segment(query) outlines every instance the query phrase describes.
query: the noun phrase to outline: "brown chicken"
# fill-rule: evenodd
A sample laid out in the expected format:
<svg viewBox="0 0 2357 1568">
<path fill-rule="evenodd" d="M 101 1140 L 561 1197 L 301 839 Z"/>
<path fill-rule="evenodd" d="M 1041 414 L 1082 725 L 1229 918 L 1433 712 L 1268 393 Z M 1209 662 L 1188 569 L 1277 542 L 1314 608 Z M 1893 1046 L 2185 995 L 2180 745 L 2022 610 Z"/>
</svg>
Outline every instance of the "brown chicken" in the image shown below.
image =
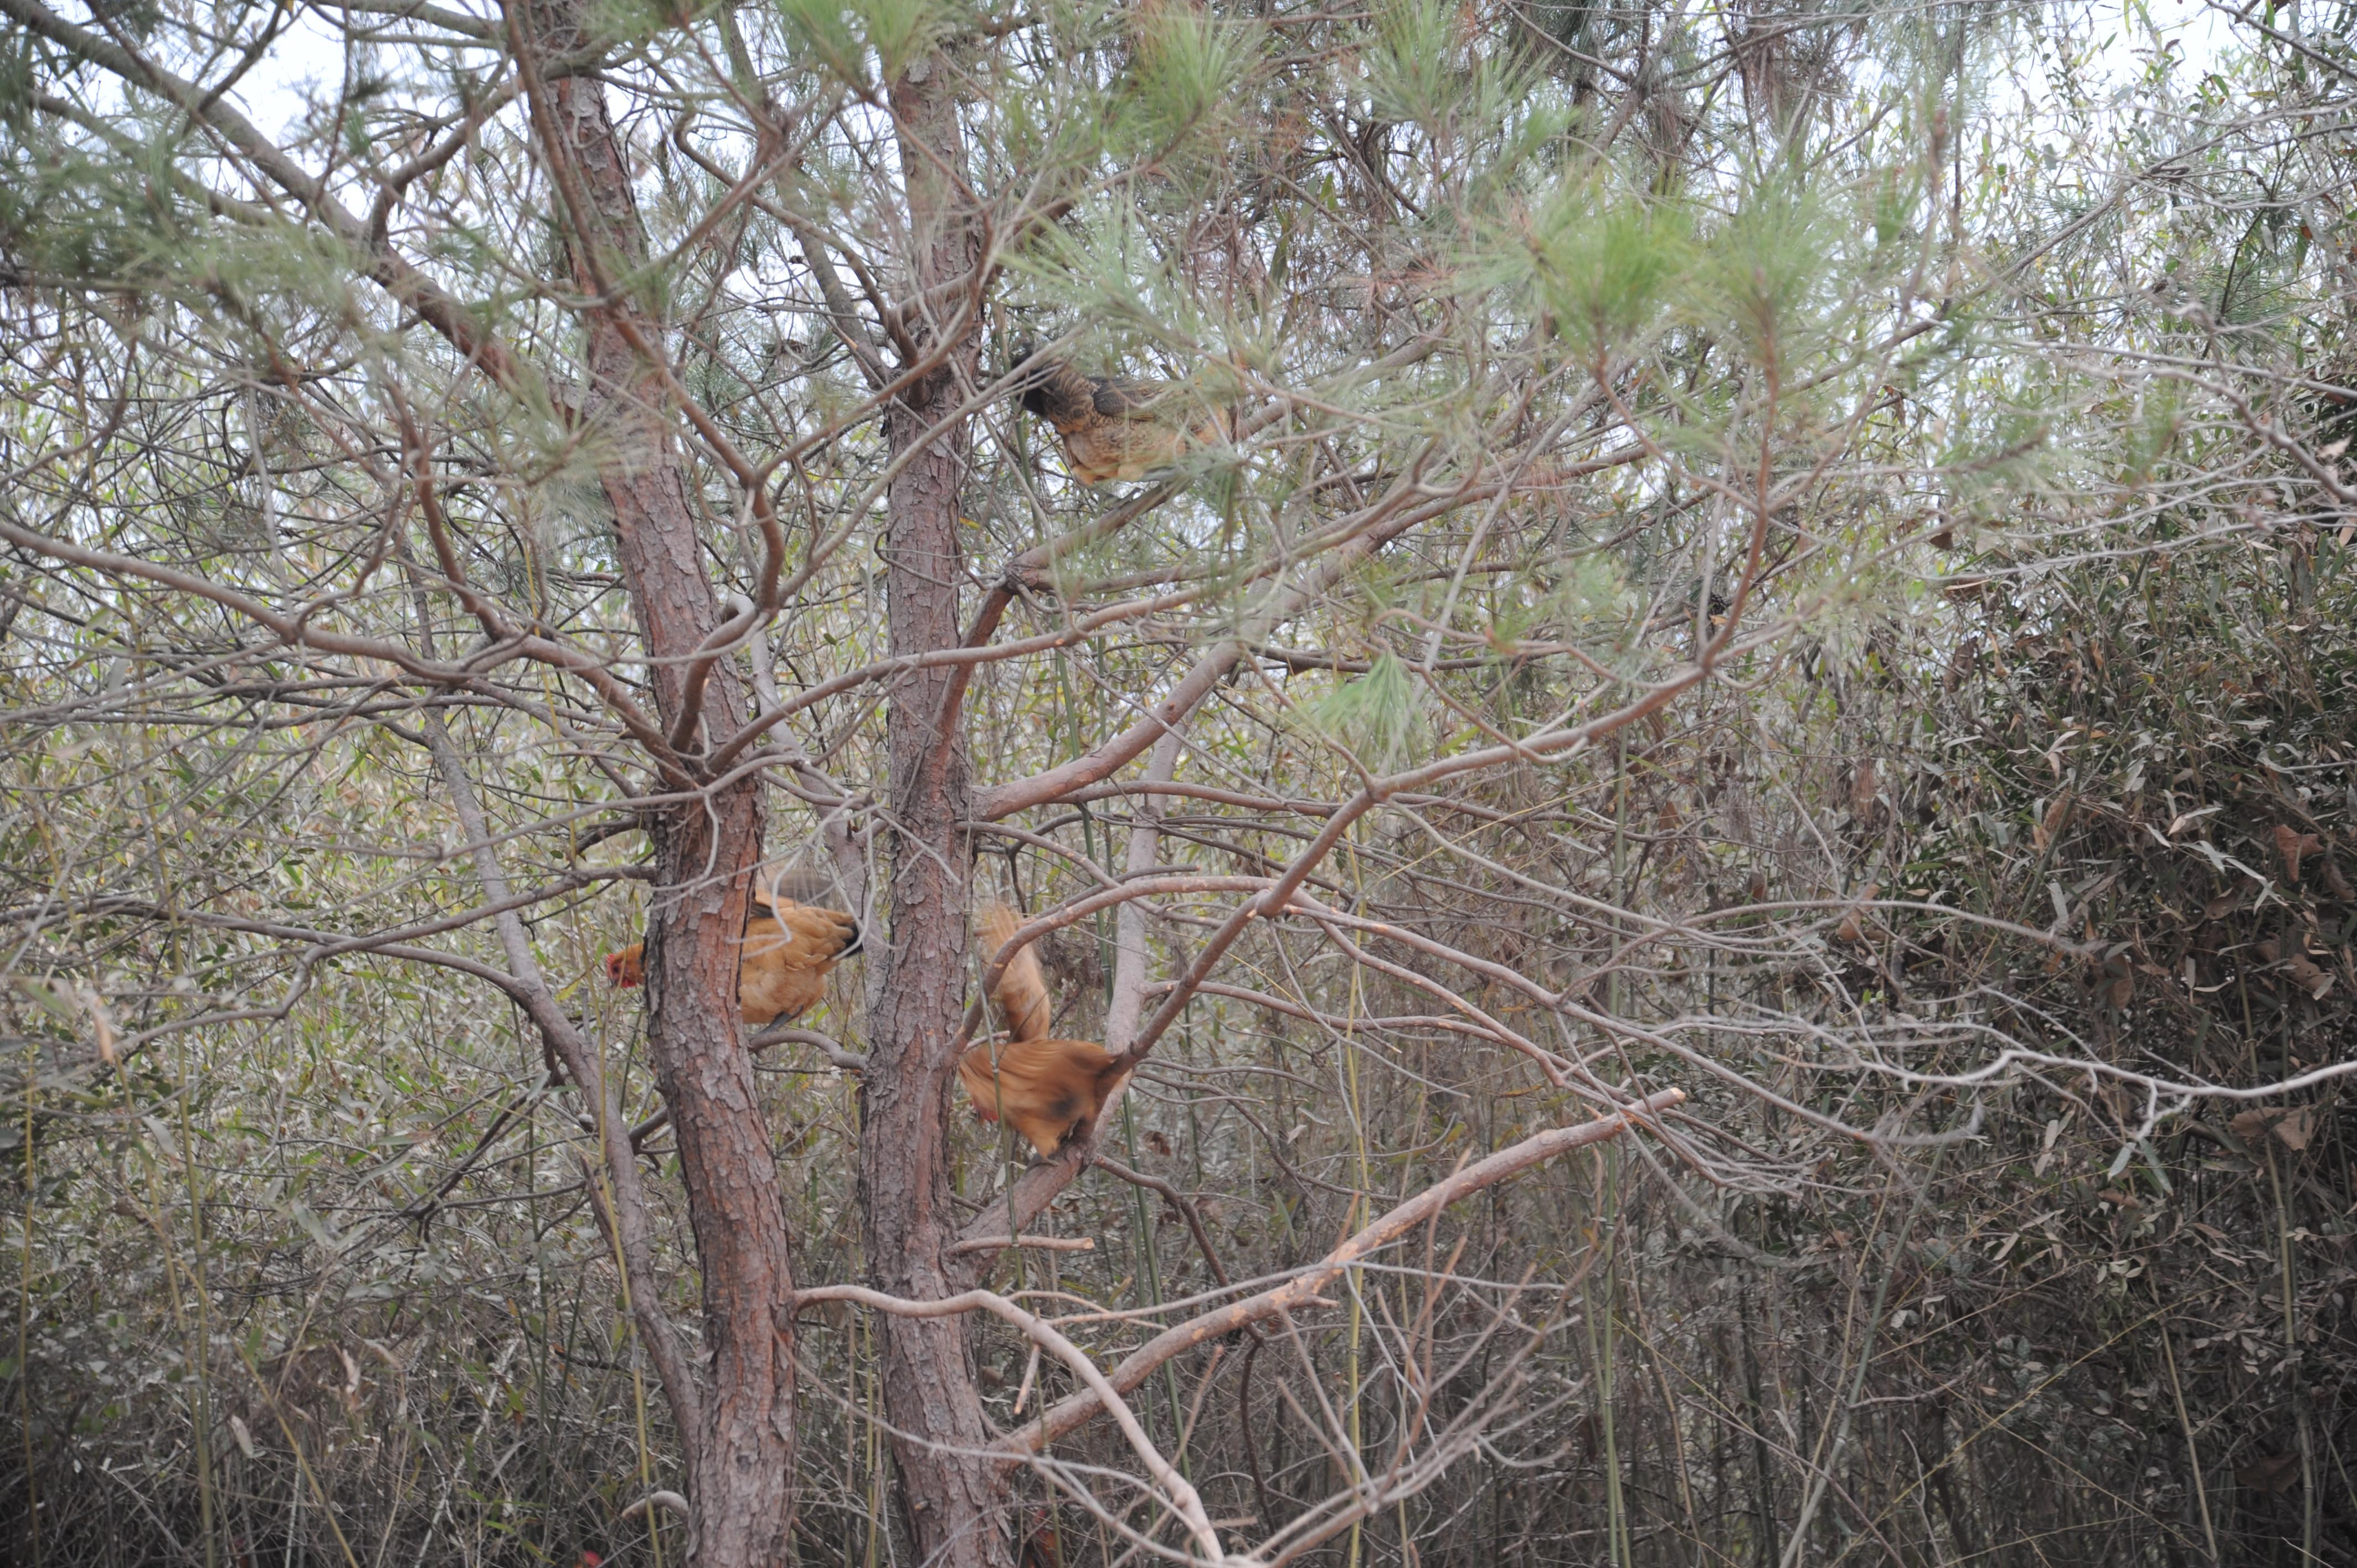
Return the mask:
<svg viewBox="0 0 2357 1568">
<path fill-rule="evenodd" d="M 1135 480 L 1177 462 L 1191 450 L 1223 440 L 1230 431 L 1224 416 L 1205 413 L 1185 387 L 1162 381 L 1085 375 L 1061 361 L 1049 360 L 1032 365 L 1019 383 L 1019 405 L 1027 412 L 1048 420 L 1060 436 L 1073 476 L 1084 484 Z M 1028 344 L 1014 350 L 1018 366 L 1033 357 Z"/>
<path fill-rule="evenodd" d="M 967 1049 L 958 1063 L 959 1077 L 982 1122 L 1005 1121 L 1046 1159 L 1070 1140 L 1087 1136 L 1108 1097 L 1129 1073 L 1102 1044 L 1047 1037 L 1052 1010 L 1036 954 L 1027 946 L 1010 960 L 992 993 L 1010 1037 L 1005 1041 L 985 1041 Z M 985 912 L 984 931 L 992 953 L 1005 945 L 1020 927 L 1017 916 L 1003 903 L 995 903 Z"/>
<path fill-rule="evenodd" d="M 827 974 L 837 962 L 859 950 L 861 937 L 856 920 L 846 912 L 797 903 L 772 889 L 755 888 L 752 901 L 764 911 L 748 918 L 743 936 L 738 975 L 740 1016 L 748 1026 L 765 1026 L 802 1013 L 823 998 Z M 608 955 L 604 961 L 608 982 L 622 988 L 643 983 L 643 943 Z"/>
<path fill-rule="evenodd" d="M 1018 1568 L 1067 1568 L 1057 1526 L 1046 1509 L 1033 1509 L 1029 1514 L 1028 1526 L 1019 1554 Z"/>
</svg>

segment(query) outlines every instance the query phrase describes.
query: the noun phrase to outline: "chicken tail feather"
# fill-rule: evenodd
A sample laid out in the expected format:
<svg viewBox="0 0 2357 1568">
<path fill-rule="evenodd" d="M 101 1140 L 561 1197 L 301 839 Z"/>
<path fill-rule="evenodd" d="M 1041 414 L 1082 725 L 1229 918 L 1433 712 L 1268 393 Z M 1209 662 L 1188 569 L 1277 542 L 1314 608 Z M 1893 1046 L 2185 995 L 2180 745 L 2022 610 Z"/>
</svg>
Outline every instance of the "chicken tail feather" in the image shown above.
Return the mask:
<svg viewBox="0 0 2357 1568">
<path fill-rule="evenodd" d="M 1017 1042 L 1046 1038 L 1051 1019 L 1051 1007 L 1048 990 L 1033 947 L 1027 945 L 1010 959 L 994 988 L 994 996 L 1010 1036 Z M 985 934 L 994 953 L 1015 937 L 1022 922 L 1015 911 L 1003 901 L 995 901 L 984 911 Z"/>
</svg>

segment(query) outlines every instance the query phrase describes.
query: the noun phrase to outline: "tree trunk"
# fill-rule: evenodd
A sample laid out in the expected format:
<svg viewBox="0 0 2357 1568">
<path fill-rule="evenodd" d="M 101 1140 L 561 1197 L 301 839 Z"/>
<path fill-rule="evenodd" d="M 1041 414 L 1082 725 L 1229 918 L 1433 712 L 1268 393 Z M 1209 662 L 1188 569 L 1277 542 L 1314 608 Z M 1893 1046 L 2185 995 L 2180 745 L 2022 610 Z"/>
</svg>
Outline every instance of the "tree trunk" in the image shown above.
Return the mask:
<svg viewBox="0 0 2357 1568">
<path fill-rule="evenodd" d="M 763 855 L 765 808 L 758 775 L 652 819 L 656 876 L 650 901 L 646 972 L 651 1060 L 671 1116 L 702 1276 L 705 1363 L 699 1432 L 681 1410 L 698 1568 L 767 1568 L 791 1560 L 794 1425 L 790 1239 L 766 1120 L 737 1013 L 737 971 L 751 869 Z M 576 287 L 608 301 L 587 313 L 587 414 L 633 609 L 643 630 L 662 728 L 694 749 L 694 734 L 677 737 L 690 699 L 684 660 L 719 624 L 719 604 L 704 563 L 683 465 L 671 435 L 670 394 L 661 368 L 647 357 L 662 344 L 661 326 L 609 287 L 615 272 L 643 263 L 646 251 L 622 145 L 596 79 L 569 75 L 533 92 L 534 120 L 568 217 L 565 232 Z M 703 736 L 724 739 L 744 716 L 744 695 L 724 662 L 703 694 Z M 579 36 L 575 0 L 534 12 L 541 59 Z"/>
<path fill-rule="evenodd" d="M 863 1078 L 861 1180 L 869 1275 L 875 1287 L 908 1298 L 938 1298 L 953 1292 L 944 1253 L 957 1229 L 950 1200 L 948 1128 L 955 1042 L 963 1013 L 968 929 L 967 779 L 947 667 L 913 671 L 895 684 L 888 722 L 892 820 L 889 940 L 872 954 L 869 1066 Z M 910 339 L 926 355 L 951 350 L 887 410 L 889 458 L 901 466 L 888 492 L 888 607 L 889 651 L 899 657 L 959 644 L 959 499 L 969 446 L 964 420 L 932 435 L 969 386 L 976 352 L 964 289 L 979 257 L 972 218 L 947 171 L 963 166 L 948 60 L 937 56 L 918 61 L 893 90 L 912 252 Z M 996 1509 L 1002 1466 L 974 1457 L 989 1442 L 963 1318 L 881 1317 L 885 1413 L 892 1427 L 902 1520 L 928 1568 L 1001 1568 L 1012 1559 Z"/>
</svg>

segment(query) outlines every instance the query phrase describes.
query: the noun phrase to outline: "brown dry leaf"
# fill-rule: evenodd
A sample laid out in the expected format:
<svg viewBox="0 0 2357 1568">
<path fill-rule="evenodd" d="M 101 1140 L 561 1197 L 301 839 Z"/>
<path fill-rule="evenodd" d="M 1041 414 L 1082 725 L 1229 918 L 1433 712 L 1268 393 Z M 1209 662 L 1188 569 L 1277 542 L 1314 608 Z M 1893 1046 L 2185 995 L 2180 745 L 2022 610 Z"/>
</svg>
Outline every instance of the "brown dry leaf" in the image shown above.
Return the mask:
<svg viewBox="0 0 2357 1568">
<path fill-rule="evenodd" d="M 2228 1127 L 2246 1146 L 2254 1146 L 2269 1133 L 2295 1152 L 2304 1150 L 2318 1128 L 2314 1107 L 2303 1107 L 2292 1111 L 2282 1108 L 2257 1108 L 2241 1112 L 2229 1121 Z"/>
<path fill-rule="evenodd" d="M 1943 680 L 1943 687 L 1951 690 L 1978 667 L 1979 659 L 1979 642 L 1977 638 L 1967 637 L 1953 651 Z"/>
<path fill-rule="evenodd" d="M 2270 1130 L 2276 1137 L 2295 1152 L 2305 1150 L 2314 1130 L 2314 1107 L 2304 1107 L 2280 1117 Z"/>
<path fill-rule="evenodd" d="M 2237 1468 L 2234 1473 L 2238 1482 L 2256 1489 L 2279 1494 L 2287 1491 L 2300 1479 L 2300 1459 L 2295 1451 L 2261 1458 Z"/>
<path fill-rule="evenodd" d="M 1857 763 L 1854 770 L 1850 789 L 1850 805 L 1853 818 L 1864 821 L 1873 811 L 1878 787 L 1876 764 L 1873 759 L 1867 758 Z"/>
<path fill-rule="evenodd" d="M 2301 859 L 2307 854 L 2322 853 L 2322 844 L 2318 835 L 2299 833 L 2288 824 L 2277 823 L 2273 830 L 2274 843 L 2286 866 L 2287 880 L 2296 886 L 2298 883 Z"/>
<path fill-rule="evenodd" d="M 2304 953 L 2295 951 L 2284 963 L 2285 970 L 2294 983 L 2313 998 L 2320 1000 L 2332 984 L 2332 979 Z"/>
<path fill-rule="evenodd" d="M 81 988 L 81 999 L 92 1023 L 101 1062 L 110 1068 L 118 1064 L 120 1055 L 115 1030 L 110 1014 L 95 988 L 85 986 Z"/>
<path fill-rule="evenodd" d="M 2033 831 L 2033 847 L 2041 852 L 2050 847 L 2067 825 L 2073 802 L 2071 794 L 2063 793 L 2055 798 Z"/>
<path fill-rule="evenodd" d="M 1858 895 L 1857 901 L 1844 916 L 1835 931 L 1836 939 L 1852 943 L 1864 943 L 1865 938 L 1860 918 L 1862 905 L 1878 897 L 1878 884 L 1868 884 Z"/>
</svg>

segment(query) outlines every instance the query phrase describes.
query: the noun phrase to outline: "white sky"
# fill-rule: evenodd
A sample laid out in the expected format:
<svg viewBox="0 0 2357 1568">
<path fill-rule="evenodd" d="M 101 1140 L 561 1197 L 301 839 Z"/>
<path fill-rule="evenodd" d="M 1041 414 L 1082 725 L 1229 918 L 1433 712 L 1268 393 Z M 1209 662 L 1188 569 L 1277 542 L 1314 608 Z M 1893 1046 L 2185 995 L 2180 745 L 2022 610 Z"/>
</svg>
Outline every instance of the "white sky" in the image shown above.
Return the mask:
<svg viewBox="0 0 2357 1568">
<path fill-rule="evenodd" d="M 2233 45 L 2230 17 L 2204 0 L 2126 0 L 2126 5 L 2104 2 L 2076 10 L 2092 27 L 2086 53 L 2088 76 L 2124 91 L 2142 78 L 2157 48 L 2171 48 L 2175 56 L 2174 73 L 2188 82 Z M 345 70 L 341 39 L 307 8 L 291 29 L 239 84 L 231 96 L 264 132 L 283 138 L 304 111 L 307 100 L 333 96 Z M 2044 82 L 2018 80 L 2008 86 L 1994 84 L 2000 99 L 2014 98 L 2034 117 L 2043 106 Z M 479 15 L 497 13 L 468 0 L 457 0 L 454 8 Z"/>
</svg>

